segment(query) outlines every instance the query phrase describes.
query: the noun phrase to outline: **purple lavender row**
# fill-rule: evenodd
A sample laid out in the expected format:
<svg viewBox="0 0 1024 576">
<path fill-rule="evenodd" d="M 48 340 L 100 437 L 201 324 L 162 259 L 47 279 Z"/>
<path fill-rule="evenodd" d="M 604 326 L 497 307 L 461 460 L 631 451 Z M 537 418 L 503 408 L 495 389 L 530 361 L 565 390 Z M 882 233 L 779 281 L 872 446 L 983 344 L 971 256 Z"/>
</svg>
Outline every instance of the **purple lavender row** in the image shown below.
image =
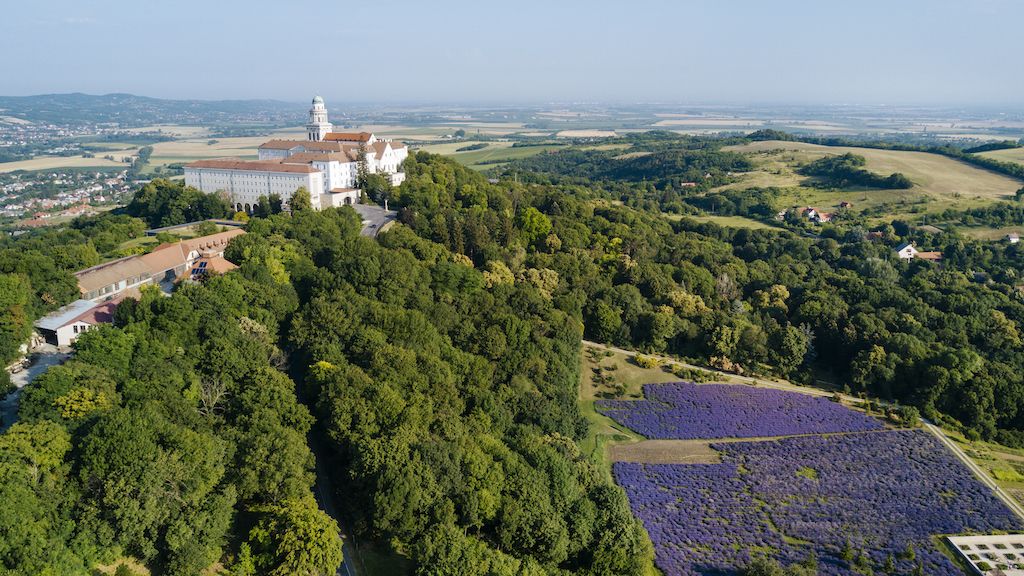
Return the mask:
<svg viewBox="0 0 1024 576">
<path fill-rule="evenodd" d="M 674 439 L 722 438 L 742 438 L 878 430 L 884 427 L 876 419 L 848 409 L 828 399 L 774 389 L 722 384 L 697 384 L 680 382 L 676 383 L 644 385 L 644 400 L 599 400 L 596 405 L 598 410 L 623 425 L 649 438 Z"/>
<path fill-rule="evenodd" d="M 813 549 L 819 558 L 819 574 L 841 576 L 857 574 L 841 554 L 847 542 L 867 555 L 877 574 L 888 556 L 894 556 L 898 574 L 909 574 L 920 561 L 926 575 L 961 576 L 961 571 L 933 545 L 932 535 L 1022 529 L 1021 523 L 934 438 L 925 432 L 904 430 L 869 434 L 788 438 L 762 442 L 724 443 L 714 446 L 724 454 L 721 464 L 671 465 L 615 463 L 615 480 L 626 489 L 632 509 L 648 530 L 655 545 L 656 563 L 667 575 L 732 574 L 750 560 L 750 551 L 771 556 L 786 564 L 800 561 Z M 913 561 L 902 555 L 910 544 L 916 553 Z"/>
</svg>

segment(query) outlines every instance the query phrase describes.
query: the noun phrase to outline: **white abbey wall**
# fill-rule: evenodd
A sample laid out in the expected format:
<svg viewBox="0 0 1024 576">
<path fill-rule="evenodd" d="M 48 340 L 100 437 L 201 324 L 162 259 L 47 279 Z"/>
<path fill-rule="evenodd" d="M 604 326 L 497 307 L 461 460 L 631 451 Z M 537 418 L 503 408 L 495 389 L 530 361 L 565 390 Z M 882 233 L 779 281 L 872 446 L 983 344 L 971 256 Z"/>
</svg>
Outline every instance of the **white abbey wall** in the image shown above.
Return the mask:
<svg viewBox="0 0 1024 576">
<path fill-rule="evenodd" d="M 249 212 L 258 202 L 260 196 L 279 195 L 287 206 L 293 193 L 300 187 L 305 187 L 310 192 L 313 209 L 320 209 L 320 197 L 324 189 L 324 177 L 322 172 L 298 173 L 210 168 L 198 168 L 185 166 L 185 184 L 194 187 L 206 193 L 224 191 L 230 195 L 232 205 Z"/>
</svg>

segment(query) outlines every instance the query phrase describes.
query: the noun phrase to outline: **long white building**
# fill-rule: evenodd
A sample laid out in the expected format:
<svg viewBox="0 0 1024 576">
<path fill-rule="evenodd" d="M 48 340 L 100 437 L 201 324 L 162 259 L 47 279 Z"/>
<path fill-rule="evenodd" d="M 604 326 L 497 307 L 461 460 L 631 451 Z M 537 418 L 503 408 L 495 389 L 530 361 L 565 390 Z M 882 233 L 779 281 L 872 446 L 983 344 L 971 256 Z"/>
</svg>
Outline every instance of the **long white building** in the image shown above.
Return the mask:
<svg viewBox="0 0 1024 576">
<path fill-rule="evenodd" d="M 251 212 L 261 196 L 279 195 L 287 206 L 293 193 L 301 186 L 309 190 L 314 209 L 318 209 L 358 203 L 360 198 L 357 182 L 361 167 L 371 174 L 380 173 L 388 175 L 392 185 L 400 185 L 406 178 L 400 167 L 409 152 L 403 143 L 377 138 L 374 134 L 366 132 L 352 133 L 333 132 L 322 98 L 318 96 L 313 99 L 307 131 L 307 140 L 271 140 L 259 146 L 259 160 L 217 159 L 196 161 L 185 166 L 185 184 L 208 193 L 221 192 L 228 194 L 236 210 Z"/>
</svg>

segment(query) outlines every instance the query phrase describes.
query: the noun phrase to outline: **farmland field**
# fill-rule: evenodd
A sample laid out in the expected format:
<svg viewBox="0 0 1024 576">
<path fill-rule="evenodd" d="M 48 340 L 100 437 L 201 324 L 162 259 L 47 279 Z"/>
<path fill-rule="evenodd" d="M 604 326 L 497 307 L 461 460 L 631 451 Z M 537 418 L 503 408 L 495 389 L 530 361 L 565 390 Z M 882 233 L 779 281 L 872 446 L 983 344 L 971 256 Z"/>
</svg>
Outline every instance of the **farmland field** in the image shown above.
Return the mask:
<svg viewBox="0 0 1024 576">
<path fill-rule="evenodd" d="M 10 172 L 18 170 L 34 171 L 67 168 L 101 167 L 105 168 L 118 167 L 127 169 L 129 165 L 123 162 L 116 161 L 124 156 L 131 156 L 136 150 L 130 149 L 112 150 L 97 154 L 92 158 L 86 158 L 80 155 L 76 156 L 43 156 L 30 159 L 11 162 L 0 163 L 0 172 Z M 115 161 L 112 161 L 102 158 L 106 155 L 111 155 L 115 157 Z"/>
<path fill-rule="evenodd" d="M 449 156 L 460 163 L 474 169 L 481 170 L 492 168 L 508 161 L 524 158 L 558 148 L 558 145 L 546 145 L 514 147 L 512 142 L 487 142 L 488 146 L 482 149 L 460 152 L 456 149 L 480 143 L 479 141 L 467 140 L 465 141 L 427 145 L 418 149 L 432 153 Z"/>
<path fill-rule="evenodd" d="M 923 431 L 901 430 L 822 436 L 795 437 L 768 441 L 712 444 L 722 455 L 722 463 L 672 465 L 617 462 L 614 466 L 615 478 L 626 490 L 635 513 L 646 526 L 655 545 L 656 563 L 667 576 L 732 572 L 760 553 L 793 564 L 815 553 L 821 575 L 845 575 L 879 569 L 891 558 L 898 574 L 908 574 L 920 563 L 924 574 L 958 576 L 963 573 L 935 546 L 933 535 L 1021 529 L 1020 521 L 932 436 Z"/>
<path fill-rule="evenodd" d="M 979 154 L 978 155 L 998 160 L 1020 164 L 1024 165 L 1024 147 L 1023 147 L 1008 149 L 984 152 Z"/>
<path fill-rule="evenodd" d="M 840 576 L 862 573 L 881 573 L 890 562 L 898 574 L 958 575 L 962 572 L 937 545 L 937 535 L 1022 529 L 1024 525 L 933 436 L 921 430 L 892 430 L 876 420 L 824 398 L 759 387 L 716 384 L 661 383 L 644 386 L 644 400 L 597 400 L 594 407 L 611 418 L 613 427 L 625 426 L 631 441 L 611 446 L 613 477 L 626 491 L 635 514 L 644 523 L 655 546 L 656 563 L 666 576 L 734 573 L 754 557 L 769 556 L 789 565 L 813 555 L 817 558 L 819 574 Z M 636 441 L 639 433 L 651 439 Z"/>
<path fill-rule="evenodd" d="M 879 430 L 884 428 L 879 421 L 827 399 L 774 389 L 721 384 L 695 384 L 684 382 L 644 385 L 644 400 L 598 400 L 596 409 L 632 430 L 648 438 L 678 439 L 739 438 Z"/>
<path fill-rule="evenodd" d="M 781 197 L 784 205 L 808 205 L 829 208 L 844 200 L 853 202 L 855 210 L 882 205 L 889 207 L 887 218 L 918 212 L 937 212 L 951 207 L 966 208 L 988 204 L 994 201 L 1010 198 L 1024 183 L 1003 175 L 978 168 L 943 156 L 921 152 L 898 151 L 851 147 L 835 147 L 797 142 L 764 141 L 723 148 L 727 150 L 748 153 L 758 169 L 741 176 L 740 181 L 725 186 L 720 189 L 737 189 L 772 186 L 786 189 Z M 805 179 L 795 172 L 799 166 L 827 155 L 849 152 L 866 157 L 868 170 L 885 176 L 899 171 L 914 181 L 914 187 L 906 190 L 859 189 L 844 191 L 822 190 L 801 186 Z"/>
</svg>

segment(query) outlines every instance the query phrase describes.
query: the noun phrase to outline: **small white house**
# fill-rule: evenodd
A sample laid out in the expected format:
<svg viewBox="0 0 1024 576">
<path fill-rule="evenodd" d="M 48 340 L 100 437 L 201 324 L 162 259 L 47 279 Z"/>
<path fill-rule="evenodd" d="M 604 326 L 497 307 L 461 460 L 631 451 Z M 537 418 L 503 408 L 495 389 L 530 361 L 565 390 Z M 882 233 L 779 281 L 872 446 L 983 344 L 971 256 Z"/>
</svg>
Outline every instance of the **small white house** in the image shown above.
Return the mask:
<svg viewBox="0 0 1024 576">
<path fill-rule="evenodd" d="M 80 299 L 42 318 L 35 323 L 36 328 L 46 341 L 60 347 L 70 346 L 81 334 L 99 324 L 112 322 L 114 309 L 121 300 L 118 299 L 98 304 L 90 300 Z"/>
<path fill-rule="evenodd" d="M 1016 244 L 1020 242 L 1020 235 L 1015 232 L 1007 234 L 1006 239 L 1009 244 Z"/>
<path fill-rule="evenodd" d="M 904 243 L 897 247 L 896 251 L 899 258 L 905 260 L 911 260 L 918 254 L 918 250 L 914 247 L 912 243 Z"/>
</svg>

